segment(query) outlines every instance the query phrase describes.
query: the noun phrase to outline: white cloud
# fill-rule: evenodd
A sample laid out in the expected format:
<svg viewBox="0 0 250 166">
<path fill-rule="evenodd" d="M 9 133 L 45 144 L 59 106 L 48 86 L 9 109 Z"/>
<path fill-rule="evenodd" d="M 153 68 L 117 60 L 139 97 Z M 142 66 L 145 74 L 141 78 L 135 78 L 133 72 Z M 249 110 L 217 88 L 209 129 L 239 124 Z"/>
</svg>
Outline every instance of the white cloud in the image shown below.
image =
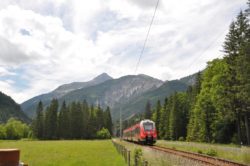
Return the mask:
<svg viewBox="0 0 250 166">
<path fill-rule="evenodd" d="M 0 1 L 0 89 L 10 95 L 19 103 L 36 95 L 50 91 L 62 84 L 77 81 L 86 81 L 103 72 L 107 72 L 114 77 L 118 77 L 129 74 L 134 74 L 135 68 L 155 6 L 156 0 L 109 0 L 105 1 L 99 0 L 86 1 L 42 0 L 35 1 L 21 0 Z M 219 1 L 213 0 L 180 0 L 176 1 L 165 0 L 160 2 L 159 6 L 139 68 L 137 73 L 142 73 L 165 80 L 174 79 L 182 77 L 202 69 L 206 66 L 206 62 L 221 55 L 220 49 L 230 21 L 235 17 L 240 8 L 245 6 L 245 0 L 223 0 Z"/>
<path fill-rule="evenodd" d="M 5 67 L 1 67 L 0 65 L 0 77 L 6 76 L 9 75 L 15 75 L 15 73 L 8 71 Z"/>
</svg>

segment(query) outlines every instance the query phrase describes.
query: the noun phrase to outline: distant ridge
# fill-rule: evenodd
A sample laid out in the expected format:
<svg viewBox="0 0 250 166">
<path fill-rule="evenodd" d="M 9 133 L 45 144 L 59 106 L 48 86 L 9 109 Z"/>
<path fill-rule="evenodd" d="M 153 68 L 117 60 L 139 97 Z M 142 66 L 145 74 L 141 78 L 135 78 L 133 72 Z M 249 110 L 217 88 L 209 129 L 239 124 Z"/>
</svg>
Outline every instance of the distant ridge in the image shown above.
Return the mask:
<svg viewBox="0 0 250 166">
<path fill-rule="evenodd" d="M 99 75 L 92 80 L 87 82 L 74 82 L 67 84 L 62 85 L 55 89 L 52 93 L 65 94 L 69 92 L 74 90 L 83 88 L 99 84 L 108 80 L 113 79 L 113 78 L 106 73 L 103 73 Z"/>
<path fill-rule="evenodd" d="M 35 110 L 36 106 L 41 99 L 45 105 L 47 104 L 54 98 L 58 98 L 58 99 L 70 92 L 78 89 L 85 88 L 99 84 L 108 80 L 114 79 L 106 73 L 102 73 L 93 79 L 89 81 L 85 82 L 74 82 L 67 84 L 62 85 L 57 88 L 51 92 L 34 97 L 28 100 L 21 104 L 21 106 L 25 113 L 30 117 L 34 117 L 35 113 L 34 108 Z"/>
<path fill-rule="evenodd" d="M 129 75 L 114 79 L 107 74 L 104 73 L 87 82 L 74 82 L 69 84 L 65 84 L 60 86 L 50 93 L 37 96 L 25 102 L 21 105 L 24 111 L 32 118 L 35 114 L 35 110 L 37 103 L 41 100 L 46 107 L 50 102 L 53 97 L 58 98 L 60 105 L 64 100 L 66 103 L 74 101 L 81 101 L 86 100 L 89 104 L 98 105 L 104 107 L 108 106 L 111 107 L 111 113 L 114 121 L 119 118 L 119 111 L 121 107 L 123 118 L 126 118 L 134 115 L 135 114 L 140 113 L 144 111 L 145 105 L 148 100 L 153 104 L 158 100 L 164 100 L 164 98 L 170 95 L 175 92 L 184 91 L 186 90 L 188 86 L 193 84 L 196 76 L 195 74 L 181 79 L 177 80 L 168 81 L 164 82 L 158 79 L 143 74 L 135 75 Z"/>
<path fill-rule="evenodd" d="M 30 121 L 30 120 L 26 115 L 21 109 L 20 105 L 17 104 L 12 98 L 1 92 L 0 93 L 0 124 L 3 123 L 7 122 L 9 118 L 15 118 L 27 123 L 31 122 Z"/>
</svg>

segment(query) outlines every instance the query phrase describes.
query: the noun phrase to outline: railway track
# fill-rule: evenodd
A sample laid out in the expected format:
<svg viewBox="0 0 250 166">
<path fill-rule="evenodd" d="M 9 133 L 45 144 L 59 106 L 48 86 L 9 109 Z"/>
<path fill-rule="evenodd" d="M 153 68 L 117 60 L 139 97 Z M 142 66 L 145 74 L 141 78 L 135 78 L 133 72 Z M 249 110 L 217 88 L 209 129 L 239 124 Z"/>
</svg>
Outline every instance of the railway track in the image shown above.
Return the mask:
<svg viewBox="0 0 250 166">
<path fill-rule="evenodd" d="M 209 156 L 196 153 L 189 152 L 178 150 L 173 149 L 164 147 L 156 146 L 146 146 L 148 147 L 155 150 L 167 153 L 169 153 L 183 157 L 197 161 L 203 163 L 207 165 L 216 166 L 250 166 L 244 164 L 238 163 L 231 161 L 226 160 L 214 157 Z"/>
<path fill-rule="evenodd" d="M 128 141 L 127 142 L 152 149 L 158 151 L 160 151 L 166 153 L 172 154 L 178 156 L 179 156 L 192 160 L 196 161 L 209 166 L 250 166 L 250 164 L 245 164 L 239 163 L 232 161 L 215 157 L 212 157 L 207 155 L 191 152 L 190 152 L 164 147 L 153 145 L 143 145 L 136 142 Z"/>
</svg>

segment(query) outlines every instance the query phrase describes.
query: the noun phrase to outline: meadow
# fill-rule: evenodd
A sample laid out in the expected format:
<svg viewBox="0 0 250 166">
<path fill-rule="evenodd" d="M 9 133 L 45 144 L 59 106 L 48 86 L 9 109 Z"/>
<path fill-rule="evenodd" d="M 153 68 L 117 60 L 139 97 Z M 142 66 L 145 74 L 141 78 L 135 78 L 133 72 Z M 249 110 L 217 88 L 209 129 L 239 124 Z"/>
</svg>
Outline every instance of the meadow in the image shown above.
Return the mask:
<svg viewBox="0 0 250 166">
<path fill-rule="evenodd" d="M 21 161 L 28 164 L 30 166 L 79 166 L 77 165 L 84 166 L 124 166 L 126 165 L 123 158 L 119 155 L 110 140 L 103 140 L 99 141 L 99 140 L 88 141 L 84 140 L 62 141 L 32 141 L 28 140 L 12 141 L 6 141 L 2 140 L 0 143 L 0 148 L 17 148 L 21 150 Z"/>
</svg>

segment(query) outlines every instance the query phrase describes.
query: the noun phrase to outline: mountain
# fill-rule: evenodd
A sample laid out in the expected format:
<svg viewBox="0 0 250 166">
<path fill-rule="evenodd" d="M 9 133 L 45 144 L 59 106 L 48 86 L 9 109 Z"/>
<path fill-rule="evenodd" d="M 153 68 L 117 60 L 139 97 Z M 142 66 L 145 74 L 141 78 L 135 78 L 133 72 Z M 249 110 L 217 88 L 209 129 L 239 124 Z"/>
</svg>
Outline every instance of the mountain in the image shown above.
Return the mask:
<svg viewBox="0 0 250 166">
<path fill-rule="evenodd" d="M 98 104 L 102 106 L 110 106 L 111 108 L 115 107 L 115 106 L 128 101 L 132 98 L 139 96 L 142 94 L 147 91 L 156 89 L 162 85 L 163 83 L 162 81 L 145 75 L 128 75 L 130 76 L 126 76 L 116 79 L 109 80 L 101 84 L 95 85 L 97 86 L 92 86 L 88 88 L 84 88 L 77 90 L 71 92 L 61 98 L 60 99 L 61 103 L 64 100 L 68 102 L 76 101 L 80 101 L 87 100 L 87 102 L 92 103 L 96 105 Z"/>
<path fill-rule="evenodd" d="M 10 97 L 1 92 L 0 93 L 0 124 L 3 123 L 7 122 L 9 118 L 13 117 L 17 119 L 22 120 L 24 122 L 29 123 L 30 121 L 30 120 L 26 115 L 21 109 L 20 105 L 19 105 Z"/>
<path fill-rule="evenodd" d="M 53 91 L 52 93 L 57 94 L 59 95 L 57 96 L 62 96 L 68 93 L 77 89 L 81 89 L 87 87 L 99 84 L 108 80 L 112 79 L 114 79 L 107 74 L 105 73 L 102 74 L 96 77 L 92 80 L 88 82 L 74 82 L 69 84 L 65 84 L 60 86 Z"/>
<path fill-rule="evenodd" d="M 175 80 L 171 81 L 166 81 L 163 85 L 156 89 L 148 91 L 144 93 L 138 97 L 134 98 L 131 98 L 128 102 L 124 103 L 119 106 L 112 109 L 111 109 L 114 121 L 115 120 L 119 118 L 119 109 L 123 110 L 122 111 L 122 118 L 125 119 L 132 116 L 138 114 L 136 113 L 140 113 L 144 112 L 147 101 L 151 101 L 150 102 L 152 105 L 153 108 L 156 103 L 158 99 L 159 100 L 162 102 L 167 97 L 176 92 L 184 91 L 187 89 L 188 85 L 189 84 L 184 83 L 179 80 Z"/>
<path fill-rule="evenodd" d="M 118 120 L 120 115 L 120 111 L 121 109 L 122 118 L 125 119 L 130 118 L 135 115 L 139 113 L 143 113 L 145 110 L 145 108 L 147 101 L 151 101 L 150 102 L 153 108 L 158 100 L 160 100 L 162 104 L 164 100 L 164 99 L 172 94 L 176 92 L 182 92 L 187 90 L 188 86 L 194 85 L 196 79 L 197 73 L 195 73 L 195 74 L 184 77 L 178 80 L 166 81 L 159 87 L 155 89 L 147 91 L 139 96 L 134 98 L 132 98 L 127 102 L 121 104 L 111 109 L 113 120 Z"/>
<path fill-rule="evenodd" d="M 108 80 L 112 80 L 113 78 L 108 75 L 109 74 L 103 73 L 102 74 L 96 77 L 90 81 L 86 82 L 73 82 L 69 84 L 65 84 L 60 86 L 51 92 L 37 96 L 28 100 L 21 104 L 21 106 L 25 113 L 30 117 L 34 117 L 35 113 L 34 109 L 35 110 L 38 103 L 41 100 L 45 106 L 48 105 L 53 98 L 57 98 L 58 99 L 71 92 L 72 91 L 79 89 L 86 88 L 92 86 L 97 85 Z"/>
<path fill-rule="evenodd" d="M 56 98 L 58 99 L 60 104 L 65 100 L 67 104 L 73 101 L 81 101 L 86 100 L 90 104 L 99 105 L 103 107 L 109 106 L 111 108 L 111 112 L 113 120 L 119 119 L 119 113 L 121 108 L 123 119 L 127 118 L 144 111 L 146 103 L 149 100 L 153 105 L 158 100 L 163 101 L 165 97 L 170 95 L 175 92 L 184 91 L 186 90 L 188 86 L 194 84 L 196 74 L 177 80 L 168 81 L 164 82 L 146 75 L 129 75 L 114 79 L 105 74 L 97 77 L 91 81 L 83 83 L 72 83 L 61 86 L 49 93 L 35 97 L 25 102 L 21 105 L 23 109 L 28 115 L 32 117 L 35 113 L 35 109 L 38 101 L 41 100 L 45 106 L 48 106 L 53 95 L 58 94 Z M 97 83 L 90 83 L 94 80 L 98 80 L 102 80 Z"/>
<path fill-rule="evenodd" d="M 178 80 L 181 82 L 189 86 L 192 85 L 194 85 L 196 80 L 197 74 L 199 73 L 195 73 L 195 74 L 190 75 L 182 78 Z M 201 73 L 204 71 L 199 71 Z"/>
<path fill-rule="evenodd" d="M 28 116 L 33 117 L 35 114 L 35 110 L 37 103 L 41 100 L 45 106 L 49 105 L 52 98 L 57 98 L 61 104 L 65 100 L 66 102 L 79 101 L 87 100 L 88 103 L 94 104 L 98 104 L 102 106 L 109 106 L 112 108 L 116 105 L 118 105 L 127 101 L 132 97 L 138 96 L 147 91 L 155 89 L 159 87 L 163 84 L 163 81 L 150 77 L 146 75 L 135 75 L 137 76 L 131 75 L 122 77 L 117 79 L 113 79 L 106 74 L 102 74 L 91 81 L 84 84 L 85 87 L 73 87 L 76 90 L 72 90 L 72 85 L 76 85 L 74 83 L 63 85 L 59 87 L 53 91 L 47 94 L 40 95 L 29 100 L 21 104 L 24 111 Z"/>
</svg>

